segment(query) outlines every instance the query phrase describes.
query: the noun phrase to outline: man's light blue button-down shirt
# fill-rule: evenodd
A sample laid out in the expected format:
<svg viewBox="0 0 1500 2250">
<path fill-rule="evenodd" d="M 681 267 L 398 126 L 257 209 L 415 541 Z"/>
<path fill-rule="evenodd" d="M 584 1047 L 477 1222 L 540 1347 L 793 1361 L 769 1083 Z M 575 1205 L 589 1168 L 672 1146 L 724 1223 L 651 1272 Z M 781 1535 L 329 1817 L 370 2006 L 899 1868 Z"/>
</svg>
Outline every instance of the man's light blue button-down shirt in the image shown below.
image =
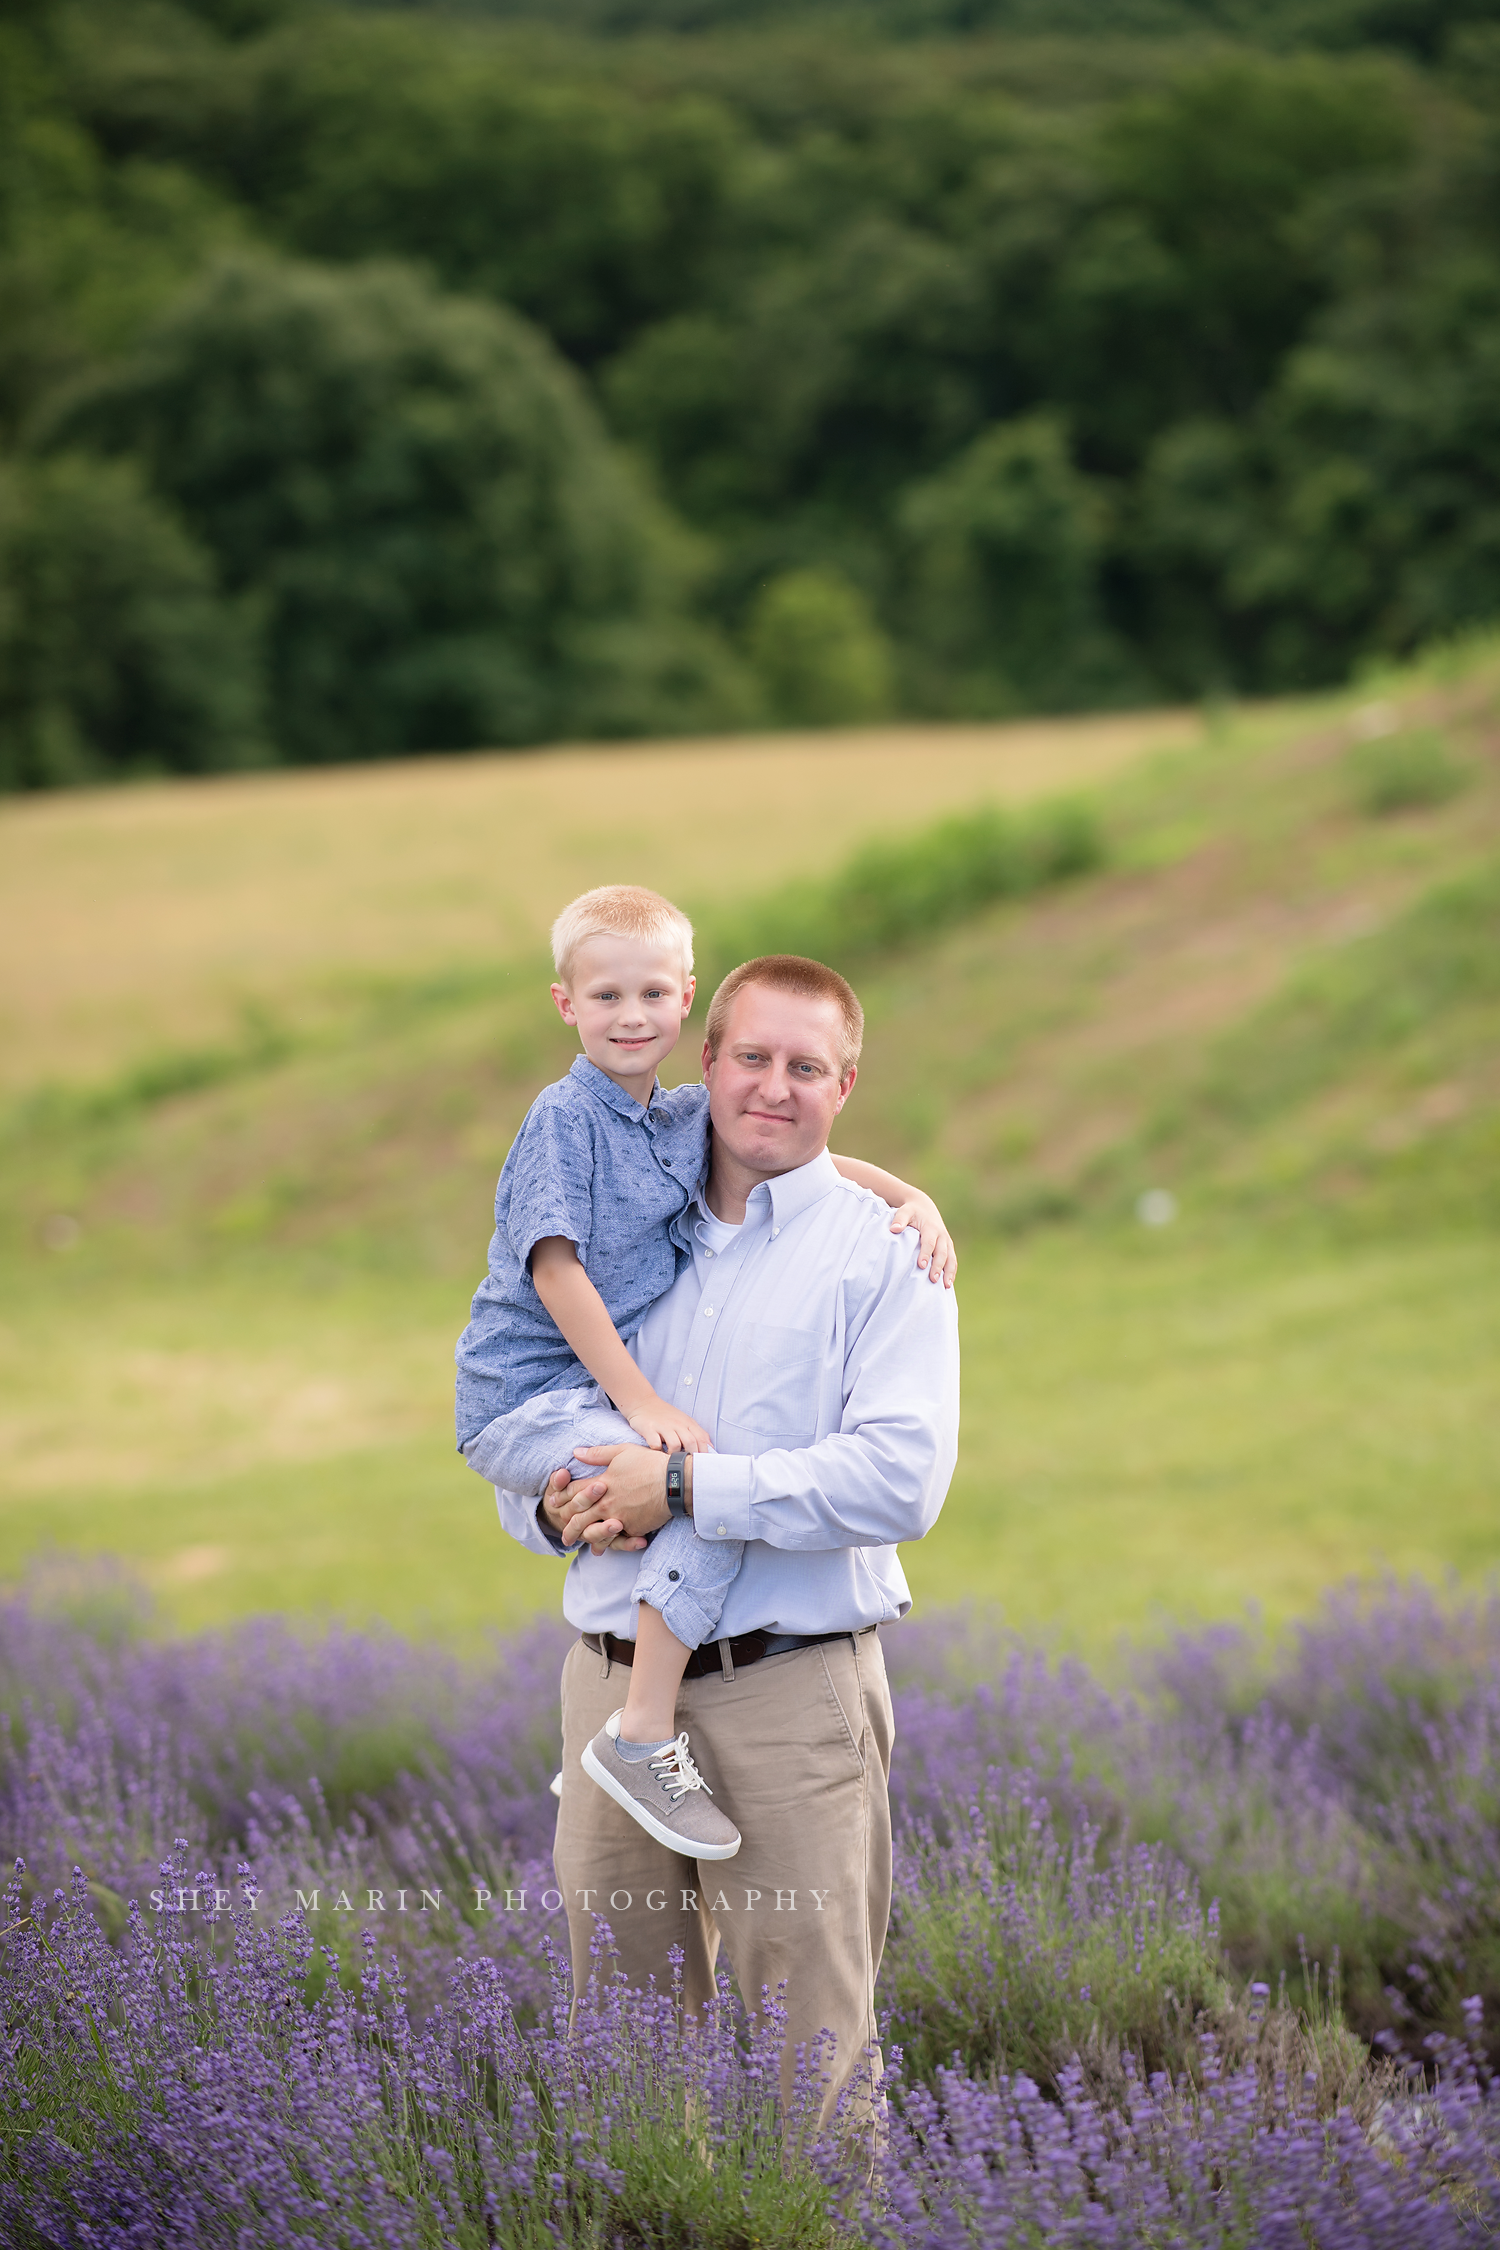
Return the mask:
<svg viewBox="0 0 1500 2250">
<path fill-rule="evenodd" d="M 629 1349 L 660 1395 L 688 1409 L 713 1435 L 715 1450 L 694 1460 L 694 1526 L 699 1537 L 747 1541 L 741 1570 L 729 1588 L 718 1630 L 727 1637 L 758 1629 L 811 1634 L 891 1621 L 911 1607 L 896 1542 L 924 1537 L 938 1516 L 955 1465 L 959 1422 L 956 1298 L 918 1269 L 916 1232 L 892 1235 L 886 1204 L 843 1179 L 827 1153 L 752 1190 L 744 1223 L 724 1247 L 711 1248 L 695 1207 L 678 1226 L 691 1237 L 692 1260 L 647 1314 Z M 582 1551 L 568 1568 L 564 1614 L 579 1629 L 629 1636 L 639 1553 Z M 536 1497 L 498 1491 L 504 1528 L 534 1552 L 560 1551 L 538 1520 Z"/>
</svg>

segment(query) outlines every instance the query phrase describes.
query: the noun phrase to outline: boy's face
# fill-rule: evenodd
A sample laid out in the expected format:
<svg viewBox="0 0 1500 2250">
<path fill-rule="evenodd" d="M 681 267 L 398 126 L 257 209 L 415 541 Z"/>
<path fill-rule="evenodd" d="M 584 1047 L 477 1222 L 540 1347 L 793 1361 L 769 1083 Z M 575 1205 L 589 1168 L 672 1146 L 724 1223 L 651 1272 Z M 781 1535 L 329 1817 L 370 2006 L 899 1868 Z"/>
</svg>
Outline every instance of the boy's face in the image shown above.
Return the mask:
<svg viewBox="0 0 1500 2250">
<path fill-rule="evenodd" d="M 576 951 L 570 984 L 553 983 L 552 996 L 564 1021 L 578 1029 L 585 1054 L 593 1064 L 640 1101 L 647 1099 L 659 1066 L 674 1047 L 693 1000 L 696 980 L 684 976 L 680 952 L 652 943 L 611 935 L 586 940 Z"/>
</svg>

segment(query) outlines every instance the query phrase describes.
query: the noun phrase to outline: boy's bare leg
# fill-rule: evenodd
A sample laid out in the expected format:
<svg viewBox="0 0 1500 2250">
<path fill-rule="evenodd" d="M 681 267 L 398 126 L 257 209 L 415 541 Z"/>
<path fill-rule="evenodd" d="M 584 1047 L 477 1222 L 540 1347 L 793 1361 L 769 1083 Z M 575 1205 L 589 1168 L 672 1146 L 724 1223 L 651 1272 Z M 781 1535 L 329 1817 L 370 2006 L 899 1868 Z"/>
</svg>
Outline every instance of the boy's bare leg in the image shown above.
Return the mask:
<svg viewBox="0 0 1500 2250">
<path fill-rule="evenodd" d="M 676 1704 L 689 1650 L 669 1629 L 661 1613 L 642 1602 L 638 1607 L 637 1636 L 626 1705 L 583 1747 L 580 1762 L 587 1776 L 659 1844 L 693 1859 L 721 1860 L 733 1857 L 741 1847 L 740 1830 L 712 1803 L 712 1793 L 693 1762 L 686 1732 L 677 1733 Z"/>
<path fill-rule="evenodd" d="M 673 1635 L 661 1614 L 643 1603 L 639 1606 L 634 1660 L 630 1673 L 630 1684 L 619 1730 L 621 1739 L 633 1744 L 658 1743 L 677 1735 L 676 1700 L 690 1650 Z"/>
</svg>

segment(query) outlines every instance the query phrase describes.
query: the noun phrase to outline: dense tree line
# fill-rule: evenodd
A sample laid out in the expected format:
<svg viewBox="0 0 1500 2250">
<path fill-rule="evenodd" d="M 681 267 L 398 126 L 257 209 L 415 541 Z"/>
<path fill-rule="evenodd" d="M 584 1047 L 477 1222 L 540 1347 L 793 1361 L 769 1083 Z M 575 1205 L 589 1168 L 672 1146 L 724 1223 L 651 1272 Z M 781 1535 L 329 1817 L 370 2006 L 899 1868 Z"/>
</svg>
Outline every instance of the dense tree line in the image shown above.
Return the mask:
<svg viewBox="0 0 1500 2250">
<path fill-rule="evenodd" d="M 1500 610 L 1500 32 L 1500 1 L 1097 0 L 1090 35 L 1040 37 L 1030 0 L 880 0 L 857 37 L 834 9 L 570 0 L 568 8 L 479 0 L 465 13 L 260 0 L 13 2 L 0 34 L 0 786 L 39 785 L 96 772 L 910 712 L 964 715 L 1315 684 Z"/>
</svg>

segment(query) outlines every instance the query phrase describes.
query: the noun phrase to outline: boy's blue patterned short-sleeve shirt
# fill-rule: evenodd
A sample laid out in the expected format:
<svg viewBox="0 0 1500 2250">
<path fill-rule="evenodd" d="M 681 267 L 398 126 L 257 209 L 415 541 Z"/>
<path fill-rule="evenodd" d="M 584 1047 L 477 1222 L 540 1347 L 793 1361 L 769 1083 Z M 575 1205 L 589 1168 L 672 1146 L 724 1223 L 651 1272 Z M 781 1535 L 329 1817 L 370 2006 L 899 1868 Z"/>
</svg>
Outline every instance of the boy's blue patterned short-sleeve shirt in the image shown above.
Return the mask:
<svg viewBox="0 0 1500 2250">
<path fill-rule="evenodd" d="M 557 1235 L 572 1241 L 619 1334 L 628 1342 L 651 1304 L 670 1287 L 687 1252 L 675 1242 L 671 1226 L 697 1193 L 707 1171 L 708 1095 L 703 1085 L 655 1090 L 648 1106 L 636 1102 L 582 1055 L 565 1079 L 545 1089 L 530 1109 L 507 1158 L 498 1183 L 488 1274 L 474 1297 L 469 1324 L 457 1345 L 456 1425 L 460 1448 L 495 1418 L 545 1391 L 579 1387 L 593 1380 L 558 1331 L 535 1290 L 527 1261 L 538 1240 Z"/>
</svg>

